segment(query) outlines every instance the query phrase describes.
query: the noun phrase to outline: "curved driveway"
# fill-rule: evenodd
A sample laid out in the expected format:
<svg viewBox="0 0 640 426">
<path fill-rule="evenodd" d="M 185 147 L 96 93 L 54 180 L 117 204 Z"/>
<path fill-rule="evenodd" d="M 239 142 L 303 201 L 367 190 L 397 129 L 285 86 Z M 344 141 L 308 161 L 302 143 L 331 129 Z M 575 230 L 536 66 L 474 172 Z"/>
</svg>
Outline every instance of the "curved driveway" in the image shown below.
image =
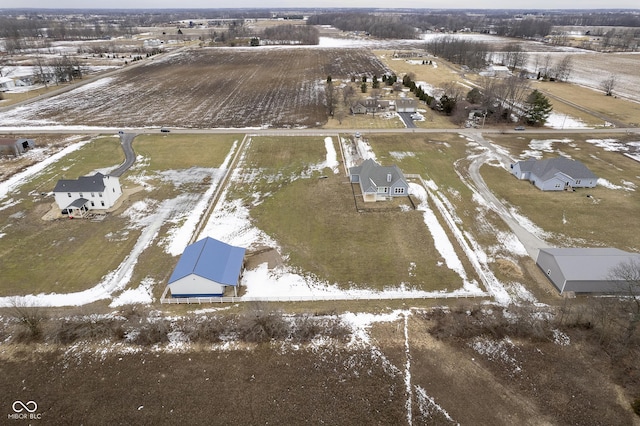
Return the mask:
<svg viewBox="0 0 640 426">
<path fill-rule="evenodd" d="M 469 174 L 475 185 L 478 193 L 484 198 L 487 203 L 513 231 L 534 261 L 536 260 L 540 249 L 551 247 L 550 245 L 522 226 L 514 216 L 510 213 L 508 208 L 493 194 L 486 184 L 480 173 L 480 166 L 492 159 L 497 159 L 508 169 L 514 161 L 510 158 L 496 149 L 489 141 L 485 140 L 482 134 L 478 132 L 460 132 L 470 138 L 482 146 L 486 148 L 485 152 L 475 158 L 469 166 Z"/>
<path fill-rule="evenodd" d="M 125 155 L 125 161 L 117 168 L 110 173 L 111 176 L 119 177 L 135 163 L 136 156 L 133 150 L 132 145 L 133 140 L 137 135 L 134 133 L 121 133 L 120 135 L 121 145 Z"/>
</svg>

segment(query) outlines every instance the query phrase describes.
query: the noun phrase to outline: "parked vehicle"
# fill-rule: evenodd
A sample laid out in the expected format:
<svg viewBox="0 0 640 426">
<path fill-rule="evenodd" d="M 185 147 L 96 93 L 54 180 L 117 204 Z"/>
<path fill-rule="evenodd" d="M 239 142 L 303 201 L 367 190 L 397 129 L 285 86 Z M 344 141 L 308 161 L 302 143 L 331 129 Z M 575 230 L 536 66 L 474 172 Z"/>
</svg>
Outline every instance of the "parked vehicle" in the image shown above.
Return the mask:
<svg viewBox="0 0 640 426">
<path fill-rule="evenodd" d="M 516 126 L 514 130 L 518 131 L 522 131 L 526 130 L 524 126 Z"/>
<path fill-rule="evenodd" d="M 166 133 L 170 132 L 170 129 L 165 128 L 161 128 L 160 131 L 164 133 Z"/>
</svg>

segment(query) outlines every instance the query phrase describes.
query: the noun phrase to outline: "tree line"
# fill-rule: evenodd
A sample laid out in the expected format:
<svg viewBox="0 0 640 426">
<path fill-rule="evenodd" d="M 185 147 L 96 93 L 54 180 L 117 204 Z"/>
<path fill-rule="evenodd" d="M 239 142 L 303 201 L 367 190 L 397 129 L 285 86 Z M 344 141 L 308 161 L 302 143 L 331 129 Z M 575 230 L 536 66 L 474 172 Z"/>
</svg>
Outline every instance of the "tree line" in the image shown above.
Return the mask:
<svg viewBox="0 0 640 426">
<path fill-rule="evenodd" d="M 277 26 L 265 28 L 261 36 L 264 40 L 269 40 L 277 42 L 288 41 L 293 41 L 305 45 L 317 45 L 319 42 L 319 32 L 317 28 L 312 26 L 307 26 L 286 24 Z"/>
<path fill-rule="evenodd" d="M 414 27 L 403 21 L 401 16 L 376 15 L 367 13 L 325 13 L 310 16 L 307 21 L 307 25 L 331 25 L 343 31 L 356 31 L 363 32 L 375 37 L 386 39 L 414 39 L 418 37 Z"/>
</svg>

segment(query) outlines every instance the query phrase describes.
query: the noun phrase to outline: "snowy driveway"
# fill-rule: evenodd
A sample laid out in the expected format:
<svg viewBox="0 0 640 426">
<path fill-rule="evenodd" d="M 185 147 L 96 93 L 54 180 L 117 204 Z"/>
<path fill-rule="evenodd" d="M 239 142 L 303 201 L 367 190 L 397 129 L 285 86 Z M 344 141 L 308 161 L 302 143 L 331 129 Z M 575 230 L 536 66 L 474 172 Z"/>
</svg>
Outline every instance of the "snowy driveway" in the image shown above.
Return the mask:
<svg viewBox="0 0 640 426">
<path fill-rule="evenodd" d="M 498 159 L 505 169 L 509 170 L 510 165 L 515 161 L 503 153 L 496 149 L 496 147 L 484 138 L 482 134 L 478 132 L 466 132 L 463 134 L 486 149 L 483 153 L 474 158 L 469 167 L 469 174 L 475 185 L 477 193 L 485 200 L 488 206 L 497 213 L 516 235 L 534 261 L 537 259 L 538 253 L 541 248 L 548 248 L 550 245 L 528 230 L 511 214 L 509 210 L 491 191 L 486 184 L 480 173 L 480 167 L 491 159 Z"/>
</svg>

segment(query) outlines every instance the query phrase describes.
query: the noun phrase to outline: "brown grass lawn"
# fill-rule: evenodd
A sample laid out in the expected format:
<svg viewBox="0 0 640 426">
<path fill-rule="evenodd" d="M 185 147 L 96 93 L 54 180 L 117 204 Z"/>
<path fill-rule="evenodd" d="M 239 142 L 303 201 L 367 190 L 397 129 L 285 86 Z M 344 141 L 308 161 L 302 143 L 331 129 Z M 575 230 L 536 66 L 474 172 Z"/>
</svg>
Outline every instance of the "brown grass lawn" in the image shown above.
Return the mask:
<svg viewBox="0 0 640 426">
<path fill-rule="evenodd" d="M 80 290 L 96 284 L 106 272 L 116 267 L 131 248 L 135 239 L 136 232 L 132 231 L 128 240 L 110 242 L 104 236 L 110 232 L 117 232 L 125 226 L 126 220 L 112 216 L 100 224 L 79 220 L 62 220 L 50 222 L 40 220 L 54 201 L 52 197 L 43 197 L 38 194 L 52 191 L 59 178 L 75 178 L 89 173 L 97 168 L 119 164 L 124 158 L 118 138 L 106 137 L 97 139 L 43 171 L 16 191 L 13 196 L 19 203 L 0 212 L 6 235 L 0 239 L 0 268 L 2 272 L 0 291 L 2 295 L 48 292 L 67 292 Z"/>
<path fill-rule="evenodd" d="M 619 121 L 635 126 L 640 125 L 640 104 L 615 97 L 609 97 L 604 95 L 602 91 L 598 91 L 572 84 L 568 84 L 552 82 L 537 82 L 532 86 L 544 93 L 549 93 L 590 110 Z M 567 113 L 584 119 L 587 124 L 601 125 L 605 124 L 600 120 L 583 112 L 578 112 L 573 108 L 563 105 L 559 102 L 553 100 L 554 109 L 562 113 Z"/>
<path fill-rule="evenodd" d="M 59 178 L 77 178 L 99 168 L 120 163 L 124 157 L 117 138 L 103 136 L 47 168 L 13 195 L 20 203 L 0 212 L 6 235 L 0 238 L 0 265 L 3 272 L 0 294 L 8 295 L 56 291 L 60 293 L 82 290 L 97 284 L 105 274 L 116 268 L 133 247 L 140 231 L 128 229 L 128 220 L 118 215 L 136 201 L 147 198 L 162 200 L 177 196 L 179 190 L 159 179 L 152 179 L 153 192 L 139 192 L 131 196 L 119 210 L 109 215 L 105 221 L 97 223 L 81 220 L 61 220 L 50 222 L 40 220 L 54 200 L 37 194 L 51 191 Z M 144 135 L 135 139 L 134 148 L 139 155 L 150 158 L 149 165 L 141 170 L 139 165 L 120 179 L 123 186 L 133 186 L 127 179 L 130 173 L 153 173 L 157 171 L 195 167 L 215 168 L 221 165 L 237 135 L 176 135 Z M 149 276 L 162 284 L 177 261 L 155 243 L 142 253 L 130 281 L 134 284 Z M 206 185 L 192 185 L 179 191 L 206 191 Z M 170 225 L 166 224 L 161 230 L 159 238 L 165 237 Z"/>
<path fill-rule="evenodd" d="M 554 147 L 582 162 L 597 175 L 617 185 L 622 185 L 622 180 L 634 183 L 636 187 L 634 191 L 614 190 L 601 186 L 591 189 L 579 189 L 574 192 L 542 192 L 525 181 L 518 181 L 502 169 L 486 166 L 482 168 L 483 177 L 496 194 L 510 204 L 517 207 L 521 213 L 546 231 L 553 234 L 549 241 L 562 246 L 610 246 L 625 250 L 636 251 L 640 245 L 640 234 L 629 230 L 640 229 L 640 179 L 638 175 L 638 163 L 619 153 L 609 152 L 583 141 L 594 137 L 589 135 L 570 135 L 576 144 L 575 148 L 563 143 L 555 143 Z M 517 156 L 528 147 L 528 141 L 536 135 L 528 135 L 526 139 L 505 135 L 497 135 L 490 138 L 495 142 L 507 148 L 513 156 Z M 612 138 L 623 140 L 628 138 L 617 135 Z M 547 159 L 558 154 L 545 154 Z M 599 139 L 605 138 L 605 135 L 597 135 Z M 546 135 L 536 139 L 548 139 Z M 587 194 L 593 197 L 588 199 Z"/>
<path fill-rule="evenodd" d="M 419 212 L 391 212 L 357 213 L 351 186 L 343 174 L 335 175 L 327 170 L 313 174 L 310 178 L 290 180 L 289 176 L 298 176 L 306 164 L 324 161 L 325 150 L 322 138 L 292 141 L 275 138 L 253 138 L 246 163 L 262 171 L 263 176 L 281 176 L 278 180 L 262 181 L 251 187 L 237 185 L 238 194 L 269 193 L 262 203 L 250 210 L 257 226 L 276 239 L 290 258 L 291 265 L 314 274 L 320 278 L 347 287 L 352 285 L 380 290 L 388 286 L 397 286 L 404 281 L 408 286 L 426 290 L 452 290 L 461 286 L 460 278 L 448 269 L 435 266 L 440 259 Z M 292 143 L 301 147 L 295 151 L 289 149 Z M 409 270 L 412 262 L 416 264 L 415 270 Z M 329 178 L 317 179 L 322 173 Z M 300 156 L 307 157 L 302 162 Z"/>
</svg>

